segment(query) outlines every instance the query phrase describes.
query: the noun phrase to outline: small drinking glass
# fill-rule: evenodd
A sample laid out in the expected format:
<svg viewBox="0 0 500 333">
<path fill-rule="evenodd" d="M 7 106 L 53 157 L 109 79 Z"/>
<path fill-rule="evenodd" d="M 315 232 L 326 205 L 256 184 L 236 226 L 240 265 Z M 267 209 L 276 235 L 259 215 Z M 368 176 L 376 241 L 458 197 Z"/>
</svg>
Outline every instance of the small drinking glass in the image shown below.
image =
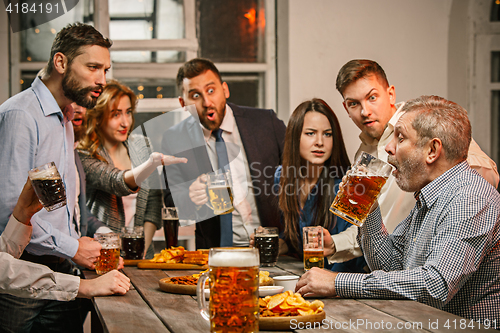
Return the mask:
<svg viewBox="0 0 500 333">
<path fill-rule="evenodd" d="M 96 273 L 100 275 L 104 274 L 110 271 L 118 268 L 120 255 L 120 237 L 118 233 L 94 233 L 94 239 L 100 243 L 102 247 L 97 261 L 95 264 Z"/>
<path fill-rule="evenodd" d="M 339 189 L 338 193 L 331 206 L 330 211 L 349 222 L 361 228 L 369 213 L 371 208 L 379 196 L 382 188 L 392 171 L 392 166 L 385 162 L 363 151 L 349 173 L 346 180 Z"/>
<path fill-rule="evenodd" d="M 302 231 L 303 231 L 303 248 L 304 266 L 304 270 L 309 270 L 313 267 L 324 268 L 324 258 L 323 251 L 324 245 L 323 232 L 323 228 L 320 226 L 313 226 L 309 227 L 304 227 Z"/>
<path fill-rule="evenodd" d="M 164 207 L 162 210 L 162 216 L 166 246 L 167 249 L 178 246 L 178 242 L 179 222 L 178 212 L 176 207 Z"/>
<path fill-rule="evenodd" d="M 254 237 L 255 247 L 259 250 L 260 260 L 260 267 L 270 267 L 275 266 L 278 260 L 279 252 L 279 232 L 278 228 L 274 227 L 260 227 L 254 230 Z"/>
<path fill-rule="evenodd" d="M 132 227 L 123 227 L 121 237 L 121 253 L 124 259 L 133 260 L 142 259 L 144 254 L 145 245 L 144 232 L 144 228 L 141 226 L 136 226 Z"/>
<path fill-rule="evenodd" d="M 54 162 L 50 162 L 30 170 L 28 174 L 35 192 L 38 197 L 40 202 L 44 207 L 49 212 L 66 205 L 66 196 L 64 184 Z"/>
</svg>

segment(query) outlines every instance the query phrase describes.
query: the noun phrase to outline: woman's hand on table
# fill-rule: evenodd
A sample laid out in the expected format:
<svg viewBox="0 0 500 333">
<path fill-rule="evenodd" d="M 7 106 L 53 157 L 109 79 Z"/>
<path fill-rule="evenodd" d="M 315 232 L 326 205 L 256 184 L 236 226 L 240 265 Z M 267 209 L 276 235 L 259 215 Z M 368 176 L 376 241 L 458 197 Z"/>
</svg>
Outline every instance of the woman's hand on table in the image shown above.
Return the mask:
<svg viewBox="0 0 500 333">
<path fill-rule="evenodd" d="M 316 268 L 318 267 L 314 267 L 304 274 L 303 274 L 297 283 L 295 291 L 303 295 L 321 297 L 325 297 L 336 296 L 335 287 L 335 279 L 338 273 L 327 270 Z"/>
<path fill-rule="evenodd" d="M 123 274 L 117 271 L 116 269 L 94 279 L 80 279 L 80 285 L 78 291 L 77 297 L 89 298 L 99 296 L 104 296 L 116 294 L 124 295 L 130 288 L 130 279 Z"/>
</svg>

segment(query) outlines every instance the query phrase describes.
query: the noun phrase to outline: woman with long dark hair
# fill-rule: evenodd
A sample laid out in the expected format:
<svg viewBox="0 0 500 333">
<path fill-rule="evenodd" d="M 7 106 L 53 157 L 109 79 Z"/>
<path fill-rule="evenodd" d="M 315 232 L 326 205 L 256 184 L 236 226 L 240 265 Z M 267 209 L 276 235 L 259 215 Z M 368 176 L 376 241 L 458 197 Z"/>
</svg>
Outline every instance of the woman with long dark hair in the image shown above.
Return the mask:
<svg viewBox="0 0 500 333">
<path fill-rule="evenodd" d="M 283 240 L 280 251 L 303 257 L 302 240 L 302 228 L 306 226 L 323 226 L 325 235 L 325 243 L 332 243 L 330 235 L 340 233 L 353 225 L 329 212 L 329 208 L 335 197 L 342 178 L 350 167 L 350 163 L 345 147 L 338 119 L 326 102 L 320 99 L 314 98 L 299 105 L 294 111 L 290 118 L 286 131 L 282 166 L 277 169 L 275 176 L 275 191 L 278 195 L 284 229 Z M 332 266 L 325 262 L 325 266 L 336 271 L 364 272 L 363 268 L 366 264 L 363 257 L 340 263 L 336 263 Z"/>
</svg>

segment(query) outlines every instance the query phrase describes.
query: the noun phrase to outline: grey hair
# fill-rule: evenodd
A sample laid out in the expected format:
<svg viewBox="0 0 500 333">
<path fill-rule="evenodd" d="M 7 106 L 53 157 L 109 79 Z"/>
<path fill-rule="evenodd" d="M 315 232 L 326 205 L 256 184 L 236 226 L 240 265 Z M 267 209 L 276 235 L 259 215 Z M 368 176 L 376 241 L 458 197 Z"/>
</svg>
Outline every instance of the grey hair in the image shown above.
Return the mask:
<svg viewBox="0 0 500 333">
<path fill-rule="evenodd" d="M 466 110 L 459 105 L 455 103 L 438 96 L 421 96 L 407 102 L 402 109 L 405 113 L 416 112 L 412 125 L 419 137 L 417 144 L 420 147 L 433 138 L 438 138 L 441 140 L 446 159 L 451 162 L 460 162 L 467 159 L 471 138 L 471 127 Z"/>
</svg>

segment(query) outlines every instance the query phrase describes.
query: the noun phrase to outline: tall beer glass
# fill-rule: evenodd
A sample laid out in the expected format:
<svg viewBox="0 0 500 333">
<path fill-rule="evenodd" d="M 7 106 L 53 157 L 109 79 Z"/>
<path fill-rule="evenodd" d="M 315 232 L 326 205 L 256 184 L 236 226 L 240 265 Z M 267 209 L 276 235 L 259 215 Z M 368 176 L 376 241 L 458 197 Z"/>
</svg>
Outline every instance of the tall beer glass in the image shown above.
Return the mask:
<svg viewBox="0 0 500 333">
<path fill-rule="evenodd" d="M 178 212 L 176 207 L 162 207 L 162 217 L 163 223 L 164 233 L 166 244 L 166 248 L 169 249 L 172 247 L 177 247 L 178 245 L 179 220 Z"/>
<path fill-rule="evenodd" d="M 329 210 L 352 224 L 361 227 L 369 214 L 371 208 L 377 199 L 383 186 L 390 175 L 392 170 L 391 165 L 363 151 L 347 176 L 345 183 L 343 182 Z"/>
<path fill-rule="evenodd" d="M 110 271 L 118 268 L 120 255 L 120 237 L 118 233 L 94 233 L 94 239 L 100 243 L 102 247 L 97 261 L 95 264 L 96 273 L 100 275 L 104 274 Z"/>
<path fill-rule="evenodd" d="M 217 215 L 221 215 L 230 213 L 234 210 L 233 203 L 233 195 L 231 185 L 231 175 L 230 170 L 227 171 L 217 170 L 214 172 L 207 174 L 207 184 L 209 200 L 206 204 L 215 212 L 213 213 Z"/>
<path fill-rule="evenodd" d="M 324 247 L 323 228 L 320 226 L 310 226 L 302 228 L 303 238 L 303 248 L 304 266 L 304 270 L 308 271 L 313 267 L 324 268 L 324 256 L 323 251 Z"/>
<path fill-rule="evenodd" d="M 255 248 L 211 248 L 209 254 L 209 271 L 205 273 L 199 278 L 197 288 L 197 299 L 201 314 L 206 320 L 210 322 L 211 332 L 223 332 L 227 333 L 238 332 L 258 332 L 259 304 L 258 298 L 259 278 L 259 251 Z M 209 281 L 210 293 L 208 312 L 204 295 L 204 288 L 207 277 Z"/>
<path fill-rule="evenodd" d="M 54 162 L 50 162 L 33 169 L 28 172 L 29 177 L 33 186 L 34 190 L 38 197 L 40 202 L 44 207 L 49 212 L 66 205 L 66 196 L 64 184 Z"/>
</svg>

